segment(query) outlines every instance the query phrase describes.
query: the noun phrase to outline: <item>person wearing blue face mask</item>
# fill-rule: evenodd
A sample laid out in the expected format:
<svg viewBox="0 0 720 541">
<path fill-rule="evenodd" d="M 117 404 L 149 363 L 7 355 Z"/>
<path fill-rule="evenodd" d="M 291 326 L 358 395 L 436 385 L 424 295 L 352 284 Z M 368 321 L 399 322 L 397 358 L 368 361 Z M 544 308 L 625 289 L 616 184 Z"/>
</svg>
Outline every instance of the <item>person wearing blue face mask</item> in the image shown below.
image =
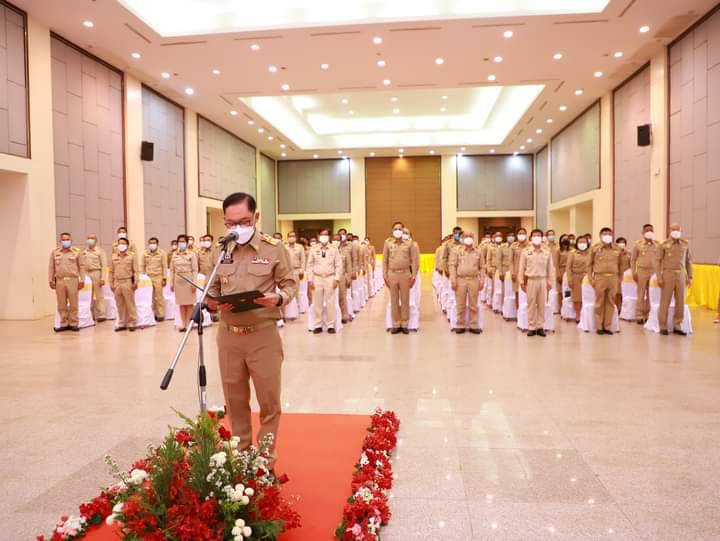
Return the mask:
<svg viewBox="0 0 720 541">
<path fill-rule="evenodd" d="M 180 311 L 182 326 L 179 332 L 184 332 L 189 324 L 196 298 L 196 291 L 192 284 L 196 282 L 198 271 L 198 262 L 196 254 L 189 249 L 187 235 L 182 234 L 177 237 L 178 245 L 178 249 L 171 259 L 169 267 L 169 282 L 171 285 L 171 289 L 175 294 L 175 302 Z"/>
<path fill-rule="evenodd" d="M 455 226 L 452 232 L 452 236 L 444 245 L 441 258 L 442 271 L 445 276 L 449 278 L 449 259 L 451 254 L 454 249 L 462 248 L 462 237 L 463 231 L 461 227 Z"/>
<path fill-rule="evenodd" d="M 79 332 L 78 305 L 78 298 L 79 284 L 84 283 L 84 271 L 80 263 L 80 249 L 72 247 L 72 236 L 68 233 L 61 233 L 60 238 L 60 246 L 51 252 L 49 262 L 49 286 L 56 292 L 57 310 L 60 317 L 60 325 L 54 328 L 54 332 L 72 331 Z"/>
</svg>

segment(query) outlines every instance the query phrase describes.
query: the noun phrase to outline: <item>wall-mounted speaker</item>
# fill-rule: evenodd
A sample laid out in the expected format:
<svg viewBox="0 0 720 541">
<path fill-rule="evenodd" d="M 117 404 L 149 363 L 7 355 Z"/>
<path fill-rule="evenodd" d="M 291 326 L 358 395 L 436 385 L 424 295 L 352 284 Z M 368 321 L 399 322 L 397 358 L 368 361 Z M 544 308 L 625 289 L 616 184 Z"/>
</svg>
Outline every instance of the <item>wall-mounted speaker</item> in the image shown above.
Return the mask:
<svg viewBox="0 0 720 541">
<path fill-rule="evenodd" d="M 637 145 L 641 147 L 651 146 L 651 126 L 652 125 L 648 124 L 637 126 Z"/>
<path fill-rule="evenodd" d="M 154 142 L 142 141 L 141 146 L 141 161 L 154 161 Z"/>
</svg>

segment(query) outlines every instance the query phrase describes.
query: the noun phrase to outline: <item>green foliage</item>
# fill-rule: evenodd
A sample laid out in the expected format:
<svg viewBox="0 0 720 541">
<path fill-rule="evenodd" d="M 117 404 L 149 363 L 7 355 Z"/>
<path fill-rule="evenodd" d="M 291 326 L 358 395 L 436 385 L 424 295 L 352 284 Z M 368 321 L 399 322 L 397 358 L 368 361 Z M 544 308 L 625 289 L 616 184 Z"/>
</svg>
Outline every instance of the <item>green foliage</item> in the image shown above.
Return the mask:
<svg viewBox="0 0 720 541">
<path fill-rule="evenodd" d="M 170 489 L 174 473 L 174 465 L 182 459 L 183 451 L 180 445 L 175 439 L 174 432 L 172 428 L 169 433 L 165 438 L 156 455 L 152 460 L 154 466 L 151 470 L 150 476 L 154 492 L 159 504 L 166 508 L 170 505 Z"/>
<path fill-rule="evenodd" d="M 192 435 L 195 443 L 190 449 L 188 455 L 188 460 L 190 467 L 188 484 L 194 490 L 203 498 L 207 497 L 214 488 L 211 483 L 207 480 L 208 476 L 211 471 L 210 459 L 217 451 L 219 439 L 214 421 L 206 414 L 202 414 L 195 423 L 185 416 L 185 419 L 192 431 Z"/>
</svg>

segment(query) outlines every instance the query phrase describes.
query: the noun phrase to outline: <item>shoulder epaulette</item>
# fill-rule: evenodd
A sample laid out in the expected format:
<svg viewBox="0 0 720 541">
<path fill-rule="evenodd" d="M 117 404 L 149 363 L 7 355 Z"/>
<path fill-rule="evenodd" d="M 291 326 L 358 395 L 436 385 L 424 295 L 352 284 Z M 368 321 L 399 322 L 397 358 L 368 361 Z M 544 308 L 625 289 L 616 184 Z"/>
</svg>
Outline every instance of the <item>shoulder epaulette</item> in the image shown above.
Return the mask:
<svg viewBox="0 0 720 541">
<path fill-rule="evenodd" d="M 263 234 L 265 233 L 261 234 L 261 240 L 262 240 L 274 246 L 275 246 L 279 245 L 281 241 L 265 234 Z"/>
</svg>

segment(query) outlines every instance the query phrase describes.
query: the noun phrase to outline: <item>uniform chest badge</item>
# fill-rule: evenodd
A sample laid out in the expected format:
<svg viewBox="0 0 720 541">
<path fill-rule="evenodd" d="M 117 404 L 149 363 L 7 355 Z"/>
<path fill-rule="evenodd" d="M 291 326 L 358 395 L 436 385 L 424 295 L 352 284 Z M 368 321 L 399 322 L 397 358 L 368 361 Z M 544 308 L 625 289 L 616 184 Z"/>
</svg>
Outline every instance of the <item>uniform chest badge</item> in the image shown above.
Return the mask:
<svg viewBox="0 0 720 541">
<path fill-rule="evenodd" d="M 269 258 L 261 257 L 256 257 L 252 259 L 251 264 L 255 264 L 268 265 L 270 264 L 270 260 Z"/>
<path fill-rule="evenodd" d="M 234 261 L 232 255 L 233 254 L 226 253 L 223 258 L 221 262 L 221 264 L 232 264 Z"/>
</svg>

